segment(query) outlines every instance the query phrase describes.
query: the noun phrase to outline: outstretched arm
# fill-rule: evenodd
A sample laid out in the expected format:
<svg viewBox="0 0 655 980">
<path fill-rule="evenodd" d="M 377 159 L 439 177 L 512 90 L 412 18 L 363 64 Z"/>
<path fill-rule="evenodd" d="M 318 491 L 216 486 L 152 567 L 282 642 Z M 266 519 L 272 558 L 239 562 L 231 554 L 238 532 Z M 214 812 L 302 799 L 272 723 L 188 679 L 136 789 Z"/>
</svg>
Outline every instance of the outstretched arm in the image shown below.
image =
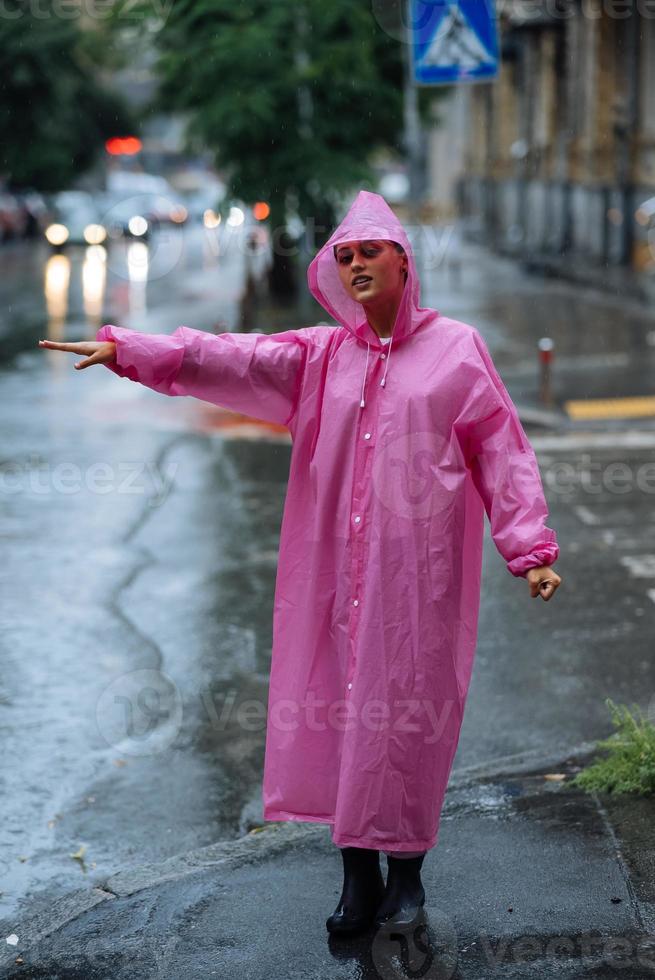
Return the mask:
<svg viewBox="0 0 655 980">
<path fill-rule="evenodd" d="M 552 581 L 551 589 L 541 589 L 541 596 L 548 599 L 559 583 L 559 576 L 545 568 L 554 563 L 560 553 L 555 532 L 547 526 L 548 511 L 537 460 L 521 424 L 517 411 L 495 367 L 482 337 L 474 330 L 472 336 L 474 348 L 471 359 L 477 366 L 476 395 L 475 403 L 481 414 L 470 423 L 468 434 L 469 465 L 474 483 L 484 503 L 495 545 L 513 575 L 527 577 L 530 584 L 539 590 L 539 581 Z M 527 573 L 530 569 L 540 570 L 528 577 Z"/>
<path fill-rule="evenodd" d="M 116 359 L 105 364 L 116 374 L 171 396 L 189 395 L 262 420 L 286 424 L 294 414 L 311 341 L 311 328 L 268 334 L 227 333 L 215 334 L 183 326 L 178 327 L 172 334 L 150 334 L 106 324 L 96 334 L 97 341 L 113 341 L 116 345 Z"/>
</svg>

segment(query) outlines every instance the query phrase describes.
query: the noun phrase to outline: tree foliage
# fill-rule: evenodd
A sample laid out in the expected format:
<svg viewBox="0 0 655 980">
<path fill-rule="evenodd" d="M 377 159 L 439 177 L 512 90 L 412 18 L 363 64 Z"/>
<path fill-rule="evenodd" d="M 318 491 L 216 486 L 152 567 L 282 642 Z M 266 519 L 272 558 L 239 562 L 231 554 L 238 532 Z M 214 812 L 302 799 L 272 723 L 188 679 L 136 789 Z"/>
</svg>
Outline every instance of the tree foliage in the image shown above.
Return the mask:
<svg viewBox="0 0 655 980">
<path fill-rule="evenodd" d="M 49 0 L 42 0 L 36 5 L 20 0 L 4 0 L 0 28 L 0 177 L 5 177 L 15 187 L 31 187 L 44 191 L 55 191 L 69 185 L 72 179 L 92 165 L 106 138 L 133 128 L 134 124 L 123 101 L 96 82 L 97 62 L 92 42 L 87 41 L 77 19 L 62 17 L 61 6 Z"/>
<path fill-rule="evenodd" d="M 269 201 L 278 217 L 291 202 L 303 219 L 312 216 L 329 220 L 339 196 L 357 184 L 364 187 L 372 180 L 371 153 L 382 147 L 398 148 L 402 126 L 402 48 L 396 39 L 385 32 L 372 14 L 371 3 L 359 0 L 172 0 L 156 36 L 160 54 L 157 68 L 161 81 L 158 109 L 188 112 L 190 141 L 213 150 L 217 165 L 231 175 L 231 193 L 249 202 L 261 199 Z M 149 0 L 142 0 L 147 12 Z"/>
</svg>

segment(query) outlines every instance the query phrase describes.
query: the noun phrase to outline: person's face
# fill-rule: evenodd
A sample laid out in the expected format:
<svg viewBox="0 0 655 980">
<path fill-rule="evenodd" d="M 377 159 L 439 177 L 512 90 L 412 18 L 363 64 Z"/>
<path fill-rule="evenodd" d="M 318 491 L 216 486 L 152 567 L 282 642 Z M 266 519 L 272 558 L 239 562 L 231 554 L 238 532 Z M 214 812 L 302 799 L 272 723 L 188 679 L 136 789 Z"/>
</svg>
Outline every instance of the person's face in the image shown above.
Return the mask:
<svg viewBox="0 0 655 980">
<path fill-rule="evenodd" d="M 340 279 L 349 295 L 359 303 L 376 305 L 381 301 L 390 301 L 400 296 L 404 288 L 407 268 L 407 257 L 397 251 L 391 242 L 380 240 L 366 240 L 338 244 L 336 251 L 336 258 Z"/>
</svg>

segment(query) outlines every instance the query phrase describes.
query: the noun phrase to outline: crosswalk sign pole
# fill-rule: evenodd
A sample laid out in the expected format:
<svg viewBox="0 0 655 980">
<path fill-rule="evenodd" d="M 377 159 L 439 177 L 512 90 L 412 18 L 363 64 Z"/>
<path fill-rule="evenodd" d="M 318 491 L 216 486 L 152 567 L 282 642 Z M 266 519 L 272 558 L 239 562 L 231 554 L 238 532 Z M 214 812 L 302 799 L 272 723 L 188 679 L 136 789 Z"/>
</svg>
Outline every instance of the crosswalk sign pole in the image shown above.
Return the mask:
<svg viewBox="0 0 655 980">
<path fill-rule="evenodd" d="M 423 190 L 423 175 L 422 171 L 423 155 L 422 151 L 423 137 L 418 105 L 418 94 L 412 71 L 412 47 L 414 39 L 413 9 L 412 0 L 405 0 L 403 13 L 405 29 L 405 36 L 403 40 L 404 81 L 403 104 L 404 128 L 404 145 L 408 163 L 410 219 L 412 225 L 416 227 L 420 220 L 422 194 Z"/>
</svg>

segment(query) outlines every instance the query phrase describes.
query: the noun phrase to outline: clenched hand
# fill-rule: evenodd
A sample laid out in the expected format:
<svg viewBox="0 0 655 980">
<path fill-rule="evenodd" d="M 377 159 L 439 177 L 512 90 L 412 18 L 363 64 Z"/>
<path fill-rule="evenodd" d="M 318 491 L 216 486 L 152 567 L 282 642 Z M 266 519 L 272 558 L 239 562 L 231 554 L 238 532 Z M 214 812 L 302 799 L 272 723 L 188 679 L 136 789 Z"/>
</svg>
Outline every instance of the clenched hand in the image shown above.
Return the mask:
<svg viewBox="0 0 655 980">
<path fill-rule="evenodd" d="M 550 599 L 561 582 L 561 577 L 549 566 L 540 566 L 529 569 L 526 573 L 526 577 L 530 586 L 530 594 L 533 598 L 539 595 L 546 601 Z"/>
</svg>

